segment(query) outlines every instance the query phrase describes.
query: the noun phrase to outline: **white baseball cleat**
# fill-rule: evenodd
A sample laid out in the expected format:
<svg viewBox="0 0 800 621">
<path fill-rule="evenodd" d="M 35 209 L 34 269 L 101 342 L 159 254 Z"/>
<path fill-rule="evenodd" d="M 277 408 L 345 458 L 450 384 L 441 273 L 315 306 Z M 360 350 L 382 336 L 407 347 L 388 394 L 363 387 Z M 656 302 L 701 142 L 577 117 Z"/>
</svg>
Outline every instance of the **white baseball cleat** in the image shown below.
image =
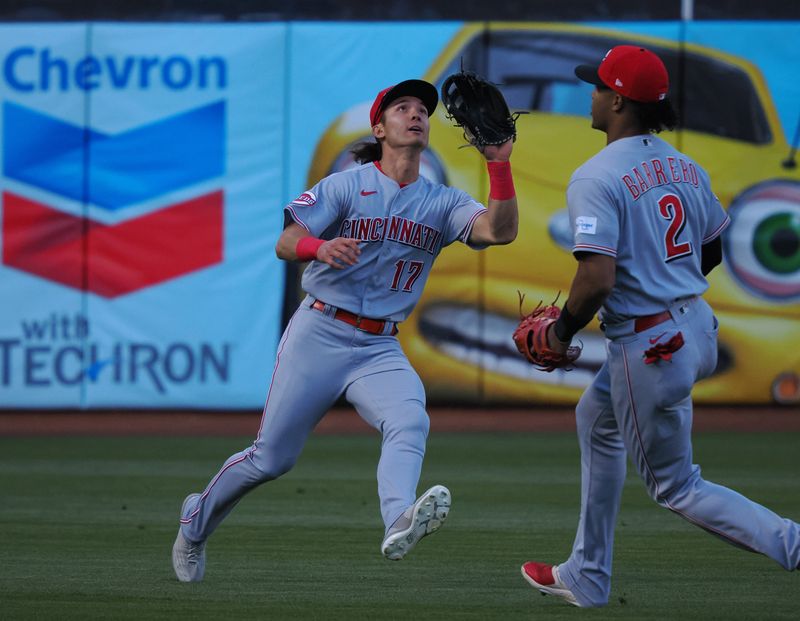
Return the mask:
<svg viewBox="0 0 800 621">
<path fill-rule="evenodd" d="M 521 566 L 521 572 L 526 581 L 545 595 L 553 595 L 561 598 L 568 603 L 578 607 L 581 607 L 572 591 L 567 588 L 560 580 L 557 567 L 535 562 L 527 562 Z"/>
<path fill-rule="evenodd" d="M 179 526 L 178 533 L 172 551 L 172 560 L 175 573 L 180 582 L 198 582 L 203 579 L 205 568 L 205 541 L 200 543 L 192 543 L 184 537 Z M 181 509 L 181 517 L 185 516 L 187 506 L 202 495 L 198 493 L 194 493 L 187 496 L 183 502 Z"/>
<path fill-rule="evenodd" d="M 400 560 L 413 549 L 420 539 L 435 532 L 441 527 L 449 512 L 451 503 L 451 495 L 449 490 L 441 485 L 435 485 L 420 496 L 412 506 L 397 521 L 401 526 L 391 528 L 381 545 L 381 551 L 384 557 L 390 560 Z"/>
</svg>

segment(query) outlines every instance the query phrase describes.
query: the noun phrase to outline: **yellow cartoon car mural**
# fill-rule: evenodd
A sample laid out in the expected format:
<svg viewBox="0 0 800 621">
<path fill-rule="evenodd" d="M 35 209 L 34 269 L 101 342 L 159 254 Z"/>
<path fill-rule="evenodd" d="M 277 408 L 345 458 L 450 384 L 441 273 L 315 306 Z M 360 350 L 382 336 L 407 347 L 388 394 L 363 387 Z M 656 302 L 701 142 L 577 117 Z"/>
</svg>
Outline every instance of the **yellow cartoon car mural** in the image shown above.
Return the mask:
<svg viewBox="0 0 800 621">
<path fill-rule="evenodd" d="M 401 329 L 400 338 L 411 361 L 424 380 L 431 400 L 494 403 L 575 403 L 605 358 L 603 337 L 595 322 L 578 335 L 585 349 L 574 371 L 545 373 L 533 369 L 518 354 L 510 336 L 519 318 L 518 290 L 525 293 L 525 310 L 540 301 L 550 302 L 569 285 L 576 266 L 570 251 L 572 241 L 565 209 L 565 187 L 573 170 L 604 146 L 602 133 L 589 129 L 590 86 L 576 80 L 572 70 L 577 64 L 596 62 L 611 46 L 627 43 L 647 45 L 662 57 L 673 79 L 671 95 L 682 113 L 682 130 L 661 135 L 695 158 L 710 174 L 714 189 L 733 220 L 725 236 L 725 264 L 711 273 L 708 299 L 721 321 L 719 364 L 715 374 L 695 387 L 698 402 L 800 403 L 800 171 L 784 164 L 789 149 L 768 90 L 757 68 L 743 59 L 713 50 L 666 40 L 580 26 L 527 23 L 494 23 L 467 25 L 454 38 L 423 77 L 440 87 L 445 77 L 462 67 L 479 73 L 500 86 L 512 110 L 522 111 L 512 161 L 520 209 L 520 235 L 512 245 L 476 253 L 458 244 L 447 249 L 438 260 L 417 309 Z M 472 149 L 462 149 L 463 139 L 439 106 L 431 119 L 431 142 L 423 157 L 423 175 L 462 189 L 485 201 L 488 181 L 482 157 Z M 318 144 L 308 176 L 309 186 L 327 174 L 354 165 L 348 148 L 369 136 L 367 102 L 347 110 L 329 127 Z"/>
</svg>

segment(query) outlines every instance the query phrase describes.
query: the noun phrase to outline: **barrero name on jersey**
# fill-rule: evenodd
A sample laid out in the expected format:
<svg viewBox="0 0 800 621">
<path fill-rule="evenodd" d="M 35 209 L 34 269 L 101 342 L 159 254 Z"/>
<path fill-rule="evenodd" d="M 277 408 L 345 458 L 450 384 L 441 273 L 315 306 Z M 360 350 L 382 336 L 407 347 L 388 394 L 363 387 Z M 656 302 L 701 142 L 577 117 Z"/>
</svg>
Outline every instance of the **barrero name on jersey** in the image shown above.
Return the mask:
<svg viewBox="0 0 800 621">
<path fill-rule="evenodd" d="M 687 183 L 699 188 L 699 180 L 697 171 L 694 163 L 688 162 L 682 158 L 676 158 L 667 156 L 666 163 L 661 159 L 655 158 L 647 162 L 643 161 L 640 166 L 633 167 L 630 174 L 625 174 L 621 178 L 633 199 L 636 200 L 650 189 L 671 183 Z"/>
<path fill-rule="evenodd" d="M 343 221 L 339 236 L 357 239 L 361 241 L 376 241 L 389 240 L 421 249 L 433 255 L 437 253 L 441 243 L 442 233 L 433 227 L 398 216 L 378 218 L 367 217 L 355 218 Z"/>
</svg>

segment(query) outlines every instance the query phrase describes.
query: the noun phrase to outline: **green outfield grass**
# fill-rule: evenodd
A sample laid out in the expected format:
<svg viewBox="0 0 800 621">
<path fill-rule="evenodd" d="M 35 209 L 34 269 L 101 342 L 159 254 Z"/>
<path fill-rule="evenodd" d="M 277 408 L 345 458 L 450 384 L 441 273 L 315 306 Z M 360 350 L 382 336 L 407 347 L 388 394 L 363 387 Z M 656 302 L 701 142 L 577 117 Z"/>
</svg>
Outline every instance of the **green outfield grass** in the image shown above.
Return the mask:
<svg viewBox="0 0 800 621">
<path fill-rule="evenodd" d="M 420 488 L 441 481 L 453 491 L 453 508 L 446 526 L 401 562 L 384 561 L 378 552 L 382 533 L 374 476 L 379 444 L 377 436 L 314 436 L 296 468 L 281 480 L 262 486 L 247 496 L 209 542 L 206 581 L 182 585 L 174 579 L 170 558 L 180 502 L 188 492 L 201 489 L 228 455 L 248 445 L 250 438 L 0 438 L 0 619 L 557 619 L 796 619 L 800 617 L 800 572 L 788 573 L 764 557 L 734 549 L 652 504 L 638 480 L 629 476 L 618 526 L 612 599 L 607 608 L 581 611 L 530 589 L 518 572 L 523 560 L 560 561 L 569 553 L 578 515 L 579 473 L 577 446 L 572 434 L 432 435 Z M 707 479 L 728 485 L 789 517 L 800 520 L 800 434 L 698 434 L 694 451 Z"/>
</svg>

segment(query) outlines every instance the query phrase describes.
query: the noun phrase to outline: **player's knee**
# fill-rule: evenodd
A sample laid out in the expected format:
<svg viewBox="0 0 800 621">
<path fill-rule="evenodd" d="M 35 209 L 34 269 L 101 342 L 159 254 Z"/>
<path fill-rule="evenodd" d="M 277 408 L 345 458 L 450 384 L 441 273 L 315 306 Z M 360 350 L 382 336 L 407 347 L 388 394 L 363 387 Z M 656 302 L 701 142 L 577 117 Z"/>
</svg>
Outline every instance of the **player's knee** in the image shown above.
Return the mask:
<svg viewBox="0 0 800 621">
<path fill-rule="evenodd" d="M 592 425 L 590 420 L 594 410 L 587 403 L 586 399 L 581 398 L 576 407 L 576 428 L 579 433 L 586 430 Z"/>
<path fill-rule="evenodd" d="M 705 483 L 702 478 L 700 468 L 696 465 L 692 465 L 690 469 L 682 476 L 676 477 L 670 486 L 662 486 L 657 488 L 655 485 L 648 485 L 648 491 L 651 498 L 663 507 L 672 510 L 680 510 L 689 508 L 696 499 L 700 497 L 699 491 Z"/>
<path fill-rule="evenodd" d="M 296 462 L 296 456 L 292 455 L 279 455 L 274 453 L 262 451 L 254 452 L 252 457 L 253 463 L 258 470 L 262 482 L 276 479 L 291 470 Z"/>
<path fill-rule="evenodd" d="M 579 439 L 590 438 L 597 421 L 598 414 L 602 409 L 598 402 L 586 393 L 579 401 L 576 407 L 576 428 Z"/>
<path fill-rule="evenodd" d="M 428 434 L 430 424 L 429 417 L 422 404 L 416 401 L 408 402 L 394 413 L 388 413 L 382 427 L 383 435 L 409 434 L 426 438 Z"/>
<path fill-rule="evenodd" d="M 428 435 L 430 426 L 430 419 L 424 407 L 420 404 L 418 407 L 414 408 L 409 418 L 407 429 L 415 433 L 417 433 L 425 437 Z"/>
</svg>

